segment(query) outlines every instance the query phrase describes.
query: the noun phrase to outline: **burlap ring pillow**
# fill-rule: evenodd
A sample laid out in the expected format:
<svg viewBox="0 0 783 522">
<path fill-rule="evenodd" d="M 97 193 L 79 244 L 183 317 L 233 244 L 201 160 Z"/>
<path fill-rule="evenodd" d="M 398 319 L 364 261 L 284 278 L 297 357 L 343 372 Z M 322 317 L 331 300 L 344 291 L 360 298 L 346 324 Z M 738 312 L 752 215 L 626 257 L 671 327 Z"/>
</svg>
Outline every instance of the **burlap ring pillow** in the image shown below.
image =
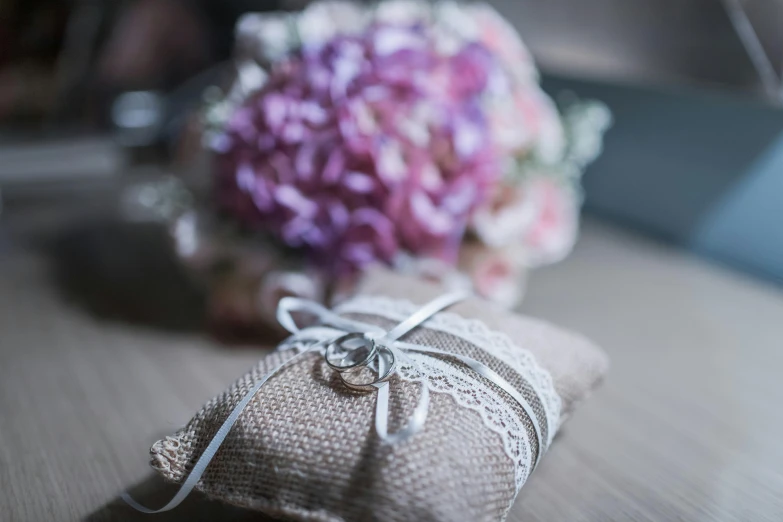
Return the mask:
<svg viewBox="0 0 783 522">
<path fill-rule="evenodd" d="M 422 357 L 423 373 L 398 371 L 389 382 L 389 431 L 404 427 L 416 407 L 423 377 L 431 390 L 428 414 L 423 428 L 411 438 L 395 445 L 380 441 L 374 428 L 375 394 L 349 390 L 318 354 L 308 354 L 266 382 L 238 419 L 196 488 L 213 498 L 295 520 L 340 521 L 502 521 L 541 454 L 545 452 L 561 422 L 601 379 L 609 363 L 604 354 L 587 340 L 538 321 L 507 312 L 472 298 L 438 314 L 405 336 L 403 340 L 472 358 L 493 370 L 522 395 L 533 415 L 492 382 L 455 362 L 436 357 Z M 295 353 L 289 350 L 273 352 L 221 395 L 208 402 L 183 429 L 152 446 L 152 466 L 168 480 L 181 482 L 236 404 L 259 379 Z M 357 296 L 337 307 L 340 315 L 390 329 L 412 314 L 423 303 L 444 292 L 434 285 L 384 271 L 372 271 L 362 280 Z"/>
</svg>

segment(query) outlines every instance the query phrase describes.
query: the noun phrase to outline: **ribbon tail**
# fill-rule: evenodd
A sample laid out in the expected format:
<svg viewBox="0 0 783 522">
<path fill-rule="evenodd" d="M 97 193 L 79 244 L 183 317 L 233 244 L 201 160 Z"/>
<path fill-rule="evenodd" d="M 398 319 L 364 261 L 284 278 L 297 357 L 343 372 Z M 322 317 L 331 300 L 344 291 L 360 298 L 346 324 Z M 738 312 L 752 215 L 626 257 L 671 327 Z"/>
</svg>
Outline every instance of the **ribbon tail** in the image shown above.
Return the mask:
<svg viewBox="0 0 783 522">
<path fill-rule="evenodd" d="M 376 432 L 381 440 L 387 444 L 396 444 L 405 441 L 420 431 L 426 422 L 430 399 L 429 395 L 430 391 L 427 382 L 420 380 L 421 389 L 419 401 L 405 427 L 392 434 L 388 433 L 390 385 L 388 381 L 380 382 L 372 385 L 377 389 L 375 421 Z M 408 357 L 397 350 L 391 351 L 396 358 L 404 359 L 415 365 Z M 379 358 L 379 374 L 382 375 L 386 370 L 387 362 Z"/>
<path fill-rule="evenodd" d="M 148 514 L 162 513 L 174 509 L 191 493 L 198 483 L 206 469 L 214 457 L 232 428 L 246 407 L 265 383 L 286 366 L 301 358 L 315 347 L 315 345 L 284 362 L 261 378 L 244 396 L 228 416 L 195 464 L 192 470 L 175 495 L 166 505 L 159 509 L 150 509 L 138 503 L 125 491 L 120 496 L 125 502 L 138 511 Z"/>
<path fill-rule="evenodd" d="M 391 445 L 406 441 L 420 431 L 423 427 L 427 418 L 430 399 L 428 385 L 422 381 L 419 401 L 414 411 L 405 427 L 394 433 L 388 434 L 389 402 L 389 386 L 386 382 L 375 385 L 377 389 L 375 424 L 376 431 L 380 439 L 385 443 Z"/>
</svg>

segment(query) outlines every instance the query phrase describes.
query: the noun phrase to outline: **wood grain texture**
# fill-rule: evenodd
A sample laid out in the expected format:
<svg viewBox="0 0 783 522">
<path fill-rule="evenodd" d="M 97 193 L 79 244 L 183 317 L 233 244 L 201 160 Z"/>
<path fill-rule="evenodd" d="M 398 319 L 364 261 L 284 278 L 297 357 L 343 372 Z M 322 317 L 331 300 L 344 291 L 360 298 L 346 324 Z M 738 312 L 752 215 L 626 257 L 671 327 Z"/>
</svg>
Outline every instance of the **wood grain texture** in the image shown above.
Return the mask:
<svg viewBox="0 0 783 522">
<path fill-rule="evenodd" d="M 523 311 L 585 333 L 608 351 L 614 363 L 607 382 L 573 417 L 522 492 L 508 520 L 515 522 L 632 520 L 637 521 L 783 521 L 783 458 L 781 404 L 783 400 L 783 292 L 591 222 L 573 256 L 558 266 L 535 273 Z M 259 521 L 258 515 L 193 496 L 179 510 L 151 518 L 133 513 L 116 501 L 117 492 L 130 486 L 140 499 L 161 505 L 172 492 L 149 474 L 146 449 L 152 442 L 182 426 L 202 403 L 223 389 L 265 352 L 263 347 L 229 348 L 217 345 L 198 332 L 167 332 L 94 317 L 73 303 L 52 284 L 50 266 L 39 257 L 5 249 L 0 258 L 0 519 L 18 522 L 47 520 L 132 521 Z"/>
</svg>

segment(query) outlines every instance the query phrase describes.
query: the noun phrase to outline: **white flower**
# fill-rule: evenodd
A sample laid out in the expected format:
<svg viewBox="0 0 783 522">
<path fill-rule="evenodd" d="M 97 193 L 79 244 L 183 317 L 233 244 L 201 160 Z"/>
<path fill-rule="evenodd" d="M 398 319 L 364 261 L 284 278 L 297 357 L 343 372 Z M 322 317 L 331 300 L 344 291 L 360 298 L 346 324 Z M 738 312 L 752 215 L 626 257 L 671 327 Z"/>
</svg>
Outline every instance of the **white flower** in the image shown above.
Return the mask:
<svg viewBox="0 0 783 522">
<path fill-rule="evenodd" d="M 261 62 L 268 61 L 274 62 L 290 53 L 298 44 L 297 38 L 292 25 L 292 15 L 285 13 L 252 13 L 241 16 L 236 27 L 236 37 L 237 45 L 240 50 L 250 54 L 255 59 Z"/>
<path fill-rule="evenodd" d="M 612 116 L 608 106 L 599 102 L 591 101 L 589 102 L 579 102 L 570 104 L 566 109 L 563 116 L 564 122 L 569 131 L 571 142 L 569 146 L 569 160 L 579 167 L 584 167 L 594 161 L 602 151 L 604 134 L 612 124 Z"/>
<path fill-rule="evenodd" d="M 520 112 L 513 98 L 505 96 L 496 96 L 487 100 L 486 106 L 495 143 L 506 153 L 515 153 L 524 149 L 530 141 L 530 137 L 524 113 Z"/>
<path fill-rule="evenodd" d="M 505 247 L 520 241 L 526 230 L 530 229 L 535 219 L 537 212 L 536 201 L 523 187 L 515 186 L 513 187 L 502 187 L 490 203 L 476 210 L 472 218 L 472 227 L 474 232 L 485 245 L 494 248 Z"/>
<path fill-rule="evenodd" d="M 550 97 L 538 88 L 536 95 L 538 102 L 538 118 L 535 138 L 534 139 L 534 150 L 537 157 L 542 163 L 549 164 L 555 164 L 561 162 L 565 153 L 566 145 L 566 138 L 565 133 L 558 109 Z"/>
<path fill-rule="evenodd" d="M 254 61 L 246 60 L 237 64 L 237 78 L 234 88 L 239 90 L 243 96 L 261 89 L 267 81 L 268 73 Z"/>
<path fill-rule="evenodd" d="M 479 41 L 479 28 L 464 7 L 456 2 L 450 0 L 439 2 L 432 7 L 433 17 L 430 29 L 435 46 L 438 52 L 445 55 L 453 55 L 459 52 L 467 43 Z"/>
<path fill-rule="evenodd" d="M 457 36 L 463 41 L 475 41 L 479 39 L 480 35 L 480 31 L 475 19 L 471 16 L 471 12 L 455 1 L 443 1 L 436 4 L 433 9 L 435 25 L 448 31 Z"/>
<path fill-rule="evenodd" d="M 471 225 L 473 231 L 482 243 L 492 248 L 512 248 L 527 266 L 534 267 L 558 262 L 569 254 L 575 242 L 578 232 L 580 201 L 571 185 L 558 181 L 554 172 L 530 173 L 528 178 L 517 186 L 507 186 L 500 189 L 494 199 L 474 213 Z"/>
<path fill-rule="evenodd" d="M 351 1 L 330 0 L 313 3 L 298 16 L 297 27 L 302 46 L 320 46 L 338 34 L 356 34 L 366 28 L 368 20 L 366 10 Z"/>
<path fill-rule="evenodd" d="M 506 94 L 499 91 L 486 98 L 485 106 L 492 130 L 493 140 L 503 151 L 515 155 L 531 153 L 538 162 L 550 165 L 562 162 L 566 149 L 566 134 L 557 108 L 549 96 L 541 90 L 537 83 L 522 85 L 516 84 L 510 93 Z"/>
<path fill-rule="evenodd" d="M 378 4 L 375 11 L 375 19 L 380 22 L 397 25 L 413 25 L 419 23 L 429 23 L 431 19 L 431 9 L 427 2 L 423 2 L 414 0 L 388 0 Z"/>
</svg>

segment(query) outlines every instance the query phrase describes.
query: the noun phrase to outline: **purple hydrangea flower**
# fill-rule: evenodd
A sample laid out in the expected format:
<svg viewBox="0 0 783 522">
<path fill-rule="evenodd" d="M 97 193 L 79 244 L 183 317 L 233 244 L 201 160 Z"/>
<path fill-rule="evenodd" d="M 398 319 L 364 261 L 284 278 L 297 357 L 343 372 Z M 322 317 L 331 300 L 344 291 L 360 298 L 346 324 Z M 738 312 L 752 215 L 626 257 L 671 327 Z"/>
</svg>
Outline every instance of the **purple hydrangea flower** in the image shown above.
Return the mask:
<svg viewBox="0 0 783 522">
<path fill-rule="evenodd" d="M 375 24 L 358 36 L 338 36 L 317 48 L 303 49 L 273 69 L 267 84 L 238 109 L 229 122 L 217 157 L 216 184 L 220 207 L 247 226 L 266 231 L 290 247 L 305 249 L 312 260 L 334 274 L 344 274 L 376 261 L 390 262 L 398 251 L 454 260 L 471 212 L 481 203 L 501 172 L 499 153 L 493 146 L 489 125 L 481 108 L 481 97 L 495 64 L 489 51 L 475 43 L 451 55 L 439 54 L 423 27 Z"/>
</svg>

